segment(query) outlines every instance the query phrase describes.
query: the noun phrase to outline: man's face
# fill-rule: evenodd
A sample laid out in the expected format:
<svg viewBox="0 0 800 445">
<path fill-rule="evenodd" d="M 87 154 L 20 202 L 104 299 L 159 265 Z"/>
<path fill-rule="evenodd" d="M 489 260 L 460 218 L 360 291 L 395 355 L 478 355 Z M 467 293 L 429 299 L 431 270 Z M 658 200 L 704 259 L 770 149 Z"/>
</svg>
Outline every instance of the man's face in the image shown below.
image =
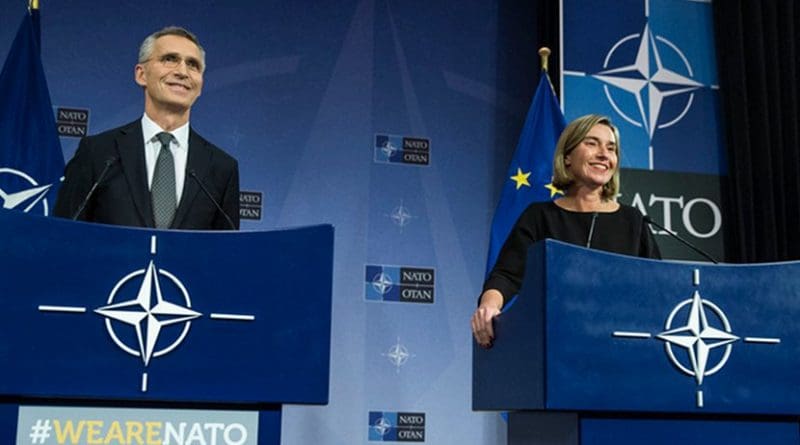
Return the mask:
<svg viewBox="0 0 800 445">
<path fill-rule="evenodd" d="M 203 66 L 199 48 L 191 41 L 181 36 L 167 35 L 156 39 L 152 53 L 147 61 L 136 65 L 135 70 L 135 81 L 145 89 L 146 103 L 161 110 L 177 112 L 183 112 L 189 110 L 201 92 L 203 83 Z"/>
</svg>

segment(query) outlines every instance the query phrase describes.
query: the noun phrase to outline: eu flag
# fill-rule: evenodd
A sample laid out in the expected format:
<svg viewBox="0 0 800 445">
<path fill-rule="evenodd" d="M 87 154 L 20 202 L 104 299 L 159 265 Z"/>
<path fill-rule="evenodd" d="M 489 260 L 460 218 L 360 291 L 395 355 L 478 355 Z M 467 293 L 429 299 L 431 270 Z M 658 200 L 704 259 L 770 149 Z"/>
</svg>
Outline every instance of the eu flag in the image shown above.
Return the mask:
<svg viewBox="0 0 800 445">
<path fill-rule="evenodd" d="M 547 74 L 543 72 L 532 103 L 528 112 L 514 155 L 507 171 L 500 199 L 493 218 L 487 264 L 487 275 L 492 270 L 500 250 L 519 216 L 531 202 L 551 200 L 559 193 L 551 184 L 552 174 L 553 154 L 557 140 L 565 126 L 565 120 Z"/>
<path fill-rule="evenodd" d="M 53 110 L 40 56 L 39 10 L 32 10 L 24 16 L 0 74 L 0 202 L 4 209 L 15 209 L 27 212 L 47 215 L 56 195 L 64 169 L 64 159 L 56 128 Z"/>
</svg>

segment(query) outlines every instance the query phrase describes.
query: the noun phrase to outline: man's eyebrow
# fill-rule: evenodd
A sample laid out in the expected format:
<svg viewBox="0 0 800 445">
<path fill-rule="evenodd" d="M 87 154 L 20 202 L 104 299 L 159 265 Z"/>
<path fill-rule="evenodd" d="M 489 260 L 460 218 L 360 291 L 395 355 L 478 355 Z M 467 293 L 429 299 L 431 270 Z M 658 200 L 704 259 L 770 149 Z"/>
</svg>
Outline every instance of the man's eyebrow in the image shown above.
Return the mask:
<svg viewBox="0 0 800 445">
<path fill-rule="evenodd" d="M 191 56 L 183 57 L 180 53 L 176 52 L 169 52 L 162 54 L 161 57 L 172 56 L 183 58 L 185 60 L 195 61 L 199 61 L 199 59 L 193 56 Z"/>
<path fill-rule="evenodd" d="M 192 62 L 195 63 L 199 66 L 202 66 L 202 63 L 200 59 L 193 56 L 189 56 L 184 59 L 188 62 Z"/>
</svg>

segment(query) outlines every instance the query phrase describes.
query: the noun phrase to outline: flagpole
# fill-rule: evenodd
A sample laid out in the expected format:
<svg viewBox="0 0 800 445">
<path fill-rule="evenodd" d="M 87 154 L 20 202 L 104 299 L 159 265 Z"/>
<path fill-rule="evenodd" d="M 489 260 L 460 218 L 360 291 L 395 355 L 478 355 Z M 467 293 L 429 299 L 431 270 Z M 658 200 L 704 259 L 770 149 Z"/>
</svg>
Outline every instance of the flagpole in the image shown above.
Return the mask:
<svg viewBox="0 0 800 445">
<path fill-rule="evenodd" d="M 29 9 L 32 10 L 38 10 L 39 8 L 39 0 L 29 0 Z"/>
<path fill-rule="evenodd" d="M 541 70 L 546 73 L 548 70 L 548 65 L 549 57 L 552 51 L 547 47 L 541 47 L 538 51 L 540 58 Z"/>
<path fill-rule="evenodd" d="M 547 47 L 541 47 L 538 51 L 540 58 L 540 63 L 541 71 L 547 79 L 549 86 L 555 95 L 555 90 L 551 80 L 550 81 L 548 70 L 549 61 L 549 57 L 552 51 Z"/>
</svg>

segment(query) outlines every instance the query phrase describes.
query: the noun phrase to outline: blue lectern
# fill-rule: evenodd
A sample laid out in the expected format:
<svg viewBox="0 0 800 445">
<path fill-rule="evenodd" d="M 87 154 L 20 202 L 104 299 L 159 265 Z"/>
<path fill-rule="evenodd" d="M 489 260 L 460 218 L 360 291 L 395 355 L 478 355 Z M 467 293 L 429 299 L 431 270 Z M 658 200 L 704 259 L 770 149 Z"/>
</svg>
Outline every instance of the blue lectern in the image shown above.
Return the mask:
<svg viewBox="0 0 800 445">
<path fill-rule="evenodd" d="M 496 320 L 496 341 L 492 349 L 473 348 L 473 409 L 509 411 L 508 436 L 509 444 L 663 444 L 690 443 L 715 444 L 800 444 L 800 273 L 799 262 L 757 265 L 717 265 L 649 260 L 596 251 L 549 240 L 535 244 L 529 251 L 525 278 L 518 300 Z"/>
<path fill-rule="evenodd" d="M 333 238 L 332 226 L 318 226 L 269 232 L 222 232 L 168 231 L 115 227 L 27 215 L 16 211 L 0 211 L 0 308 L 0 362 L 3 368 L 0 380 L 0 443 L 43 443 L 160 443 L 172 435 L 174 443 L 279 444 L 281 404 L 327 404 L 328 396 Z"/>
</svg>

